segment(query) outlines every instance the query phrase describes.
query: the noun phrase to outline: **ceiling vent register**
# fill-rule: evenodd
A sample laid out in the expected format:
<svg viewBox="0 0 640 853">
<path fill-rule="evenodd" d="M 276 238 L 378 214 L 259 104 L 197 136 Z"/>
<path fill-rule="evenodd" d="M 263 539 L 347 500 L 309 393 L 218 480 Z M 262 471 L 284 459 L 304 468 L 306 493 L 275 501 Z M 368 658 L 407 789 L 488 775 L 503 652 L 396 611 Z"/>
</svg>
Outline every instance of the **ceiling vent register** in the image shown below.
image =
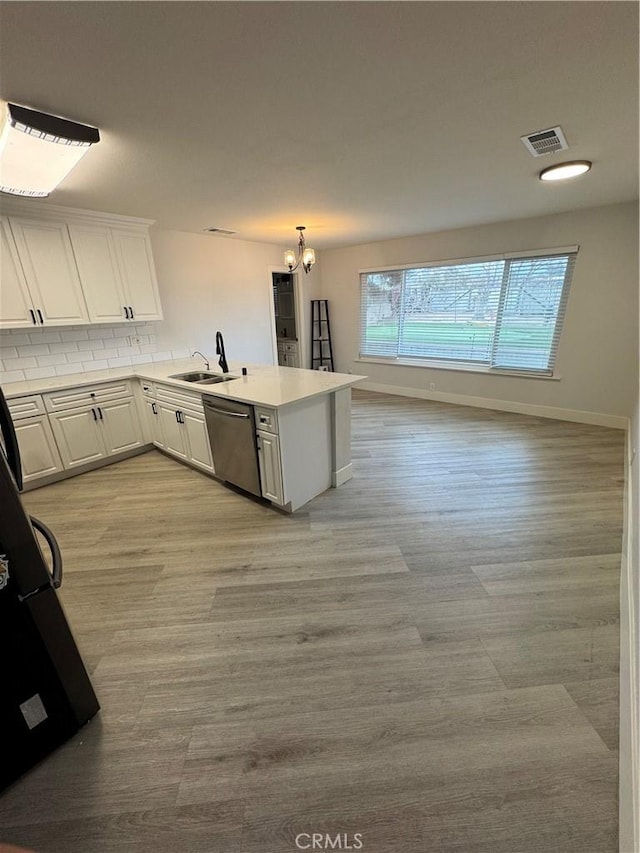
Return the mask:
<svg viewBox="0 0 640 853">
<path fill-rule="evenodd" d="M 203 230 L 207 233 L 218 234 L 218 235 L 229 236 L 239 232 L 222 228 L 214 227 L 210 227 Z"/>
<path fill-rule="evenodd" d="M 560 126 L 557 126 L 553 128 L 534 132 L 521 137 L 522 142 L 533 157 L 538 157 L 558 151 L 568 149 L 568 144 Z"/>
</svg>

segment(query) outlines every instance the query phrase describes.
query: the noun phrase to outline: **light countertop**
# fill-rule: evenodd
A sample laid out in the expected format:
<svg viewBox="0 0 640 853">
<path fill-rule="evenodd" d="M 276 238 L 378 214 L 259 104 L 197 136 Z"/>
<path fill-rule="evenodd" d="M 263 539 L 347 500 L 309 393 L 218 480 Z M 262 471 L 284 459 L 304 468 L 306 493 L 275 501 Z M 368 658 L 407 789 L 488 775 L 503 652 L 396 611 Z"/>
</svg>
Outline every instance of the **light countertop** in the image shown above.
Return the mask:
<svg viewBox="0 0 640 853">
<path fill-rule="evenodd" d="M 137 378 L 154 382 L 162 382 L 183 389 L 253 404 L 277 408 L 290 405 L 304 399 L 327 394 L 352 386 L 367 377 L 361 375 L 345 374 L 276 366 L 247 364 L 240 362 L 230 362 L 230 374 L 239 378 L 227 382 L 211 385 L 187 382 L 170 378 L 173 374 L 204 370 L 202 359 L 190 359 L 156 362 L 48 378 L 29 380 L 7 384 L 2 388 L 7 399 L 122 379 Z M 215 363 L 209 372 L 219 374 L 221 370 Z M 248 376 L 241 376 L 241 367 L 247 367 Z"/>
</svg>

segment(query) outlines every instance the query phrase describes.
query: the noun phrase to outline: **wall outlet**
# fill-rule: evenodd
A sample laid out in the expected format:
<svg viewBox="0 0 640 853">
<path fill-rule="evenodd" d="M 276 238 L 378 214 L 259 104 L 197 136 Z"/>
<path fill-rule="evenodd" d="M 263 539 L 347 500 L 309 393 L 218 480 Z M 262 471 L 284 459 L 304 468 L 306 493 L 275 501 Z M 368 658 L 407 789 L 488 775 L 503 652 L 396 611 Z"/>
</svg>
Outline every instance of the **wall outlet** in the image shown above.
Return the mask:
<svg viewBox="0 0 640 853">
<path fill-rule="evenodd" d="M 136 336 L 128 336 L 128 341 L 130 346 L 139 345 L 140 345 L 141 341 L 140 337 Z"/>
<path fill-rule="evenodd" d="M 430 382 L 429 385 L 429 390 L 431 391 L 435 391 L 436 389 L 436 383 L 434 382 Z"/>
</svg>

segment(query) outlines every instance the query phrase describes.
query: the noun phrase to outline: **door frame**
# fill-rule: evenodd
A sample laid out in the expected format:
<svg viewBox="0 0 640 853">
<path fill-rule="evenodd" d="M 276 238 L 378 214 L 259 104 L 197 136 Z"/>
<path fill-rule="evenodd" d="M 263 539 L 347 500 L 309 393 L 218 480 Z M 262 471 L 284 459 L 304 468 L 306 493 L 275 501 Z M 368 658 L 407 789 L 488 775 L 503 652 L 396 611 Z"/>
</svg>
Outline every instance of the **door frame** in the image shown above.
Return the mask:
<svg viewBox="0 0 640 853">
<path fill-rule="evenodd" d="M 293 289 L 295 301 L 295 317 L 296 321 L 299 362 L 302 367 L 306 364 L 306 345 L 307 341 L 305 317 L 302 296 L 302 282 L 300 274 L 296 271 L 292 273 L 293 279 Z M 272 356 L 274 365 L 278 366 L 278 356 L 276 328 L 272 273 L 291 273 L 287 266 L 281 265 L 268 267 L 269 305 L 272 346 Z"/>
</svg>

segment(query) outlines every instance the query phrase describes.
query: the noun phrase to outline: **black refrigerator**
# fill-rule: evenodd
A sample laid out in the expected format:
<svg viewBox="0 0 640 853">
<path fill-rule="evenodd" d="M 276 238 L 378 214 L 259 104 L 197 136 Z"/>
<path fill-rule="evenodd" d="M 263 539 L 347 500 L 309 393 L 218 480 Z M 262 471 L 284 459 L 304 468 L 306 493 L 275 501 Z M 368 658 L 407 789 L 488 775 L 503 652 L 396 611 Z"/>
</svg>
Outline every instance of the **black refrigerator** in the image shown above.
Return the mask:
<svg viewBox="0 0 640 853">
<path fill-rule="evenodd" d="M 22 488 L 22 472 L 16 435 L 4 395 L 0 389 L 0 760 L 0 791 L 69 738 L 99 710 L 99 705 L 56 592 L 62 581 L 62 558 L 55 538 L 46 525 L 26 513 L 19 494 Z M 51 573 L 33 529 L 39 531 L 51 550 Z"/>
</svg>

